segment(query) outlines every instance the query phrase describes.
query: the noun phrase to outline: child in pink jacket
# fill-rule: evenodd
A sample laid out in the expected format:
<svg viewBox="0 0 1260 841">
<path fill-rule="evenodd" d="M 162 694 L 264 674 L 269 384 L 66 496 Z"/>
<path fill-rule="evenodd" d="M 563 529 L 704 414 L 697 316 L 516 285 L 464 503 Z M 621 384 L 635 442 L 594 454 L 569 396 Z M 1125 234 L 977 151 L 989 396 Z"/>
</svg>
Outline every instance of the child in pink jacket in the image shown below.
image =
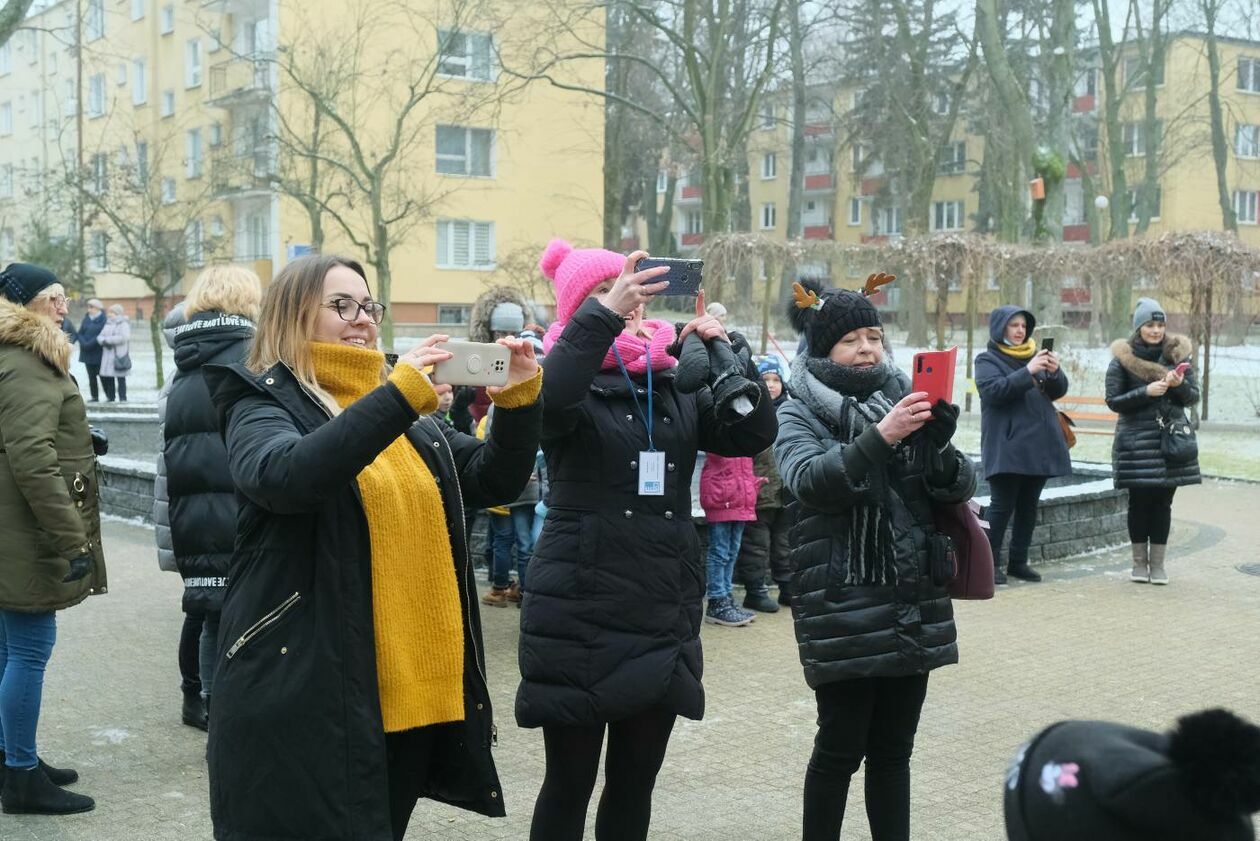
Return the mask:
<svg viewBox="0 0 1260 841">
<path fill-rule="evenodd" d="M 708 523 L 707 593 L 706 622 L 731 627 L 748 625 L 755 615 L 736 606 L 732 594 L 734 565 L 738 556 L 745 523 L 757 520 L 756 505 L 758 488 L 766 479 L 755 476 L 752 459 L 747 457 L 728 458 L 709 453 L 705 458 L 700 484 L 700 500 Z"/>
</svg>

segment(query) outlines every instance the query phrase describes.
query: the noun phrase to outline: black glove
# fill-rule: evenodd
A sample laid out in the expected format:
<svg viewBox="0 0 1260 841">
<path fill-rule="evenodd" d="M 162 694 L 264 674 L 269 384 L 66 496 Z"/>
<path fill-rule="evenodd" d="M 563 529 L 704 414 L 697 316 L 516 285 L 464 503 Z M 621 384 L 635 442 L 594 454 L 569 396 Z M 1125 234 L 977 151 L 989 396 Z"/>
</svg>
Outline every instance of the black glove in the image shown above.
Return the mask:
<svg viewBox="0 0 1260 841">
<path fill-rule="evenodd" d="M 94 557 L 90 554 L 85 554 L 70 560 L 70 572 L 62 579 L 62 583 L 70 583 L 84 578 L 90 571 L 94 562 Z"/>
<path fill-rule="evenodd" d="M 948 445 L 956 431 L 959 412 L 958 406 L 949 403 L 942 399 L 937 401 L 931 411 L 932 419 L 921 428 L 925 437 L 937 451 L 944 449 Z"/>
<path fill-rule="evenodd" d="M 93 426 L 89 427 L 93 450 L 96 456 L 104 456 L 108 454 L 109 444 L 108 437 L 104 430 Z"/>
</svg>

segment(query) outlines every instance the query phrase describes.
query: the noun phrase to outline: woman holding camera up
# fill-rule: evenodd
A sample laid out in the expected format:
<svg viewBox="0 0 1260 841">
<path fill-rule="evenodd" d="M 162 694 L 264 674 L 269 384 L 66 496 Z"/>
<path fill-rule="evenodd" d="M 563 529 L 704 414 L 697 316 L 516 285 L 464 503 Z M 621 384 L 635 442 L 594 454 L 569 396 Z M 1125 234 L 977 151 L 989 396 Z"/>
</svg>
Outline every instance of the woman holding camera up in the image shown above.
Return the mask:
<svg viewBox="0 0 1260 841">
<path fill-rule="evenodd" d="M 1113 445 L 1113 470 L 1115 487 L 1129 489 L 1128 525 L 1133 553 L 1132 582 L 1167 585 L 1166 552 L 1171 526 L 1171 506 L 1177 487 L 1201 483 L 1197 454 L 1165 452 L 1165 427 L 1189 428 L 1185 409 L 1198 403 L 1200 391 L 1193 371 L 1187 364 L 1194 346 L 1188 337 L 1167 333 L 1165 312 L 1157 301 L 1149 298 L 1140 298 L 1133 316 L 1133 334 L 1112 344 L 1113 357 L 1106 375 L 1106 398 L 1108 406 L 1119 414 Z"/>
<path fill-rule="evenodd" d="M 520 662 L 523 679 L 517 695 L 516 717 L 522 727 L 543 727 L 547 772 L 535 806 L 530 836 L 533 841 L 576 841 L 581 838 L 607 731 L 606 782 L 595 821 L 598 841 L 646 839 L 650 821 L 652 792 L 677 715 L 699 720 L 704 708 L 700 630 L 704 583 L 697 536 L 692 520 L 691 480 L 698 449 L 729 456 L 753 456 L 771 443 L 775 429 L 773 409 L 764 388 L 753 412 L 731 424 L 718 419 L 709 387 L 687 394 L 675 388 L 674 327 L 665 321 L 645 320 L 645 306 L 668 285 L 660 280 L 664 267 L 635 271 L 642 251 L 625 256 L 601 249 L 577 249 L 555 239 L 542 255 L 541 271 L 556 284 L 557 320 L 546 333 L 544 452 L 549 476 L 548 513 L 531 562 L 521 621 Z M 725 329 L 701 308 L 682 334 L 697 333 L 706 342 L 727 342 Z"/>
<path fill-rule="evenodd" d="M 385 307 L 372 299 L 361 265 L 335 255 L 312 255 L 289 262 L 266 290 L 254 341 L 247 362 L 204 369 L 223 419 L 231 473 L 242 502 L 231 584 L 223 602 L 208 751 L 215 837 L 244 841 L 284 838 L 402 839 L 418 797 L 426 797 L 489 815 L 504 815 L 503 800 L 490 750 L 494 734 L 477 603 L 464 523 L 464 505 L 489 507 L 518 497 L 532 470 L 541 420 L 540 373 L 529 343 L 503 338 L 512 352 L 507 386 L 489 391 L 499 409 L 493 440 L 480 442 L 429 417 L 438 408 L 438 393 L 422 369 L 451 357 L 435 335 L 402 356 L 391 370 L 376 343 Z"/>
<path fill-rule="evenodd" d="M 972 463 L 950 444 L 959 410 L 942 400 L 932 406 L 924 392 L 911 392 L 906 376 L 885 360 L 880 313 L 862 293 L 799 286 L 789 317 L 806 339 L 805 352 L 792 362 L 792 400 L 780 407 L 775 455 L 785 484 L 798 502 L 792 557 L 796 571 L 791 586 L 793 616 L 806 680 L 817 696 L 818 730 L 804 785 L 803 841 L 838 841 L 844 819 L 850 779 L 865 759 L 866 808 L 874 841 L 910 841 L 910 760 L 930 670 L 958 661 L 953 610 L 945 585 L 955 571 L 947 541 L 935 533 L 932 505 L 966 501 L 975 489 Z"/>
</svg>

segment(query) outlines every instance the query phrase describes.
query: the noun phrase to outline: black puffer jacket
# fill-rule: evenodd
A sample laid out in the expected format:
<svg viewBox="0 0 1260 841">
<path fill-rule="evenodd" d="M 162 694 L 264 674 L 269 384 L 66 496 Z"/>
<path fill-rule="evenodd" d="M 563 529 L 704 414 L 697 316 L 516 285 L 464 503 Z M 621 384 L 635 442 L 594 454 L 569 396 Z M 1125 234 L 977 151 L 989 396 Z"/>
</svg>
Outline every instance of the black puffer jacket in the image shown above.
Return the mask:
<svg viewBox="0 0 1260 841">
<path fill-rule="evenodd" d="M 873 425 L 852 441 L 840 441 L 837 429 L 798 398 L 781 406 L 775 453 L 786 486 L 796 499 L 797 517 L 791 537 L 793 565 L 792 604 L 799 653 L 810 688 L 837 681 L 872 676 L 901 676 L 923 673 L 958 660 L 952 605 L 945 587 L 934 585 L 928 573 L 927 539 L 934 533 L 932 502 L 960 502 L 972 497 L 976 480 L 971 461 L 950 446 L 937 455 L 913 438 L 894 448 L 887 444 Z M 892 519 L 896 581 L 893 585 L 845 585 L 849 563 L 844 550 L 852 507 L 882 502 Z M 880 389 L 894 404 L 910 391 L 906 375 L 893 371 Z"/>
<path fill-rule="evenodd" d="M 1146 394 L 1147 385 L 1166 376 L 1167 372 L 1190 357 L 1193 345 L 1186 336 L 1168 334 L 1162 346 L 1134 346 L 1132 340 L 1118 340 L 1112 344 L 1113 359 L 1106 374 L 1106 399 L 1109 407 L 1119 414 L 1113 445 L 1114 482 L 1117 488 L 1148 487 L 1175 487 L 1201 483 L 1198 461 L 1176 466 L 1167 464 L 1162 453 L 1159 420 L 1161 415 L 1170 413 L 1175 419 L 1186 420 L 1185 408 L 1198 403 L 1200 393 L 1194 368 L 1187 370 L 1183 384 L 1157 399 Z"/>
<path fill-rule="evenodd" d="M 403 762 L 424 778 L 408 782 L 425 797 L 497 817 L 505 812 L 491 751 L 494 728 L 485 672 L 484 647 L 465 527 L 465 508 L 499 504 L 517 497 L 532 471 L 541 417 L 541 405 L 499 412 L 494 441 L 481 442 L 416 413 L 392 382 L 378 387 L 331 420 L 282 363 L 256 375 L 239 365 L 207 368 L 207 382 L 225 420 L 230 466 L 242 503 L 233 571 L 220 625 L 221 642 L 208 749 L 211 812 L 218 841 L 388 841 L 391 837 L 385 737 L 379 698 L 373 617 L 371 547 L 356 475 L 404 433 L 425 462 L 441 490 L 448 528 L 430 538 L 450 541 L 464 618 L 464 720 L 443 735 L 430 762 Z"/>
<path fill-rule="evenodd" d="M 244 360 L 255 325 L 244 317 L 216 312 L 202 312 L 172 331 L 176 371 L 164 404 L 163 423 L 163 462 L 165 466 L 170 537 L 178 569 L 184 581 L 183 611 L 194 615 L 217 614 L 221 609 L 227 586 L 236 531 L 238 505 L 228 463 L 227 451 L 202 366 L 208 364 L 228 364 Z"/>
<path fill-rule="evenodd" d="M 638 496 L 638 458 L 648 447 L 645 429 L 626 381 L 618 369 L 600 372 L 601 363 L 625 322 L 593 300 L 579 308 L 546 358 L 544 431 L 542 442 L 549 478 L 548 513 L 530 565 L 521 619 L 520 664 L 523 679 L 517 695 L 516 716 L 520 726 L 582 726 L 618 720 L 659 704 L 688 718 L 701 718 L 704 708 L 700 634 L 703 579 L 697 534 L 691 518 L 691 482 L 698 449 L 729 456 L 752 456 L 772 443 L 775 430 L 773 407 L 763 385 L 758 407 L 738 424 L 717 423 L 709 389 L 682 395 L 674 387 L 672 371 L 653 373 L 654 442 L 667 462 L 664 496 Z M 646 412 L 646 377 L 635 376 L 635 389 Z"/>
</svg>

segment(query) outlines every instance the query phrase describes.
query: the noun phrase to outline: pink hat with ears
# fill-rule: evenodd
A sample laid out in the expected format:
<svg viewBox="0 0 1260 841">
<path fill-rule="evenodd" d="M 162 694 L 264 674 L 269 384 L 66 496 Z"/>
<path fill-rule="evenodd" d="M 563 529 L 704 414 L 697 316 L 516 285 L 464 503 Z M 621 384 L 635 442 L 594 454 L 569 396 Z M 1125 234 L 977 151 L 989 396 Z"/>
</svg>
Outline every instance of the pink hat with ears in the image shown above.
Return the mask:
<svg viewBox="0 0 1260 841">
<path fill-rule="evenodd" d="M 567 322 L 594 288 L 604 281 L 618 277 L 624 268 L 626 256 L 604 249 L 575 249 L 567 241 L 557 238 L 550 242 L 542 255 L 539 265 L 543 275 L 552 280 L 555 286 L 557 322 Z"/>
</svg>

